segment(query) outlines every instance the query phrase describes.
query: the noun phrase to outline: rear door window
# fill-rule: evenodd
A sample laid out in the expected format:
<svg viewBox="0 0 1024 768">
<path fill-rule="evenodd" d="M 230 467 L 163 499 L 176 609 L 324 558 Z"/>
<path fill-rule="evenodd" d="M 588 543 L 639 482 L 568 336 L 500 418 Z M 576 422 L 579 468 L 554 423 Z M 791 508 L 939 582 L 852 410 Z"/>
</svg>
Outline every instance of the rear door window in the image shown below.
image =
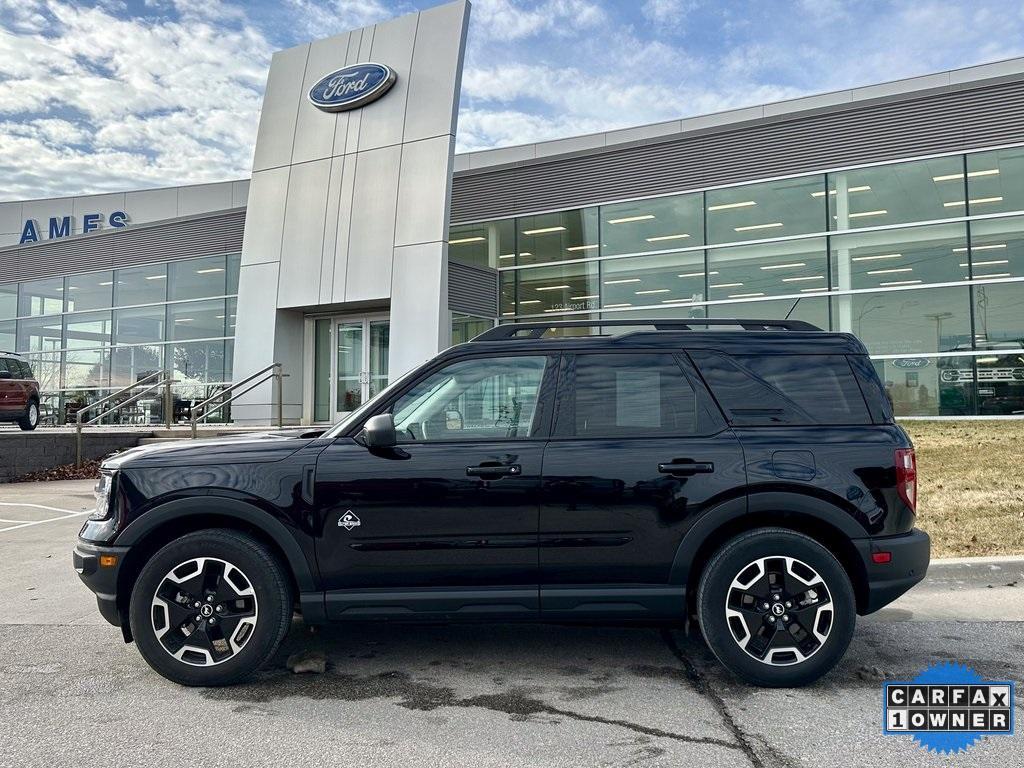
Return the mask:
<svg viewBox="0 0 1024 768">
<path fill-rule="evenodd" d="M 777 424 L 807 425 L 871 424 L 872 420 L 846 355 L 726 355 L 712 351 L 694 350 L 691 356 L 732 424 L 739 426 L 753 426 Z"/>
<path fill-rule="evenodd" d="M 697 395 L 673 355 L 657 353 L 629 353 L 625 354 L 583 354 L 567 357 L 562 380 L 559 386 L 556 434 L 563 437 L 633 437 L 684 436 L 697 434 L 699 412 Z"/>
</svg>

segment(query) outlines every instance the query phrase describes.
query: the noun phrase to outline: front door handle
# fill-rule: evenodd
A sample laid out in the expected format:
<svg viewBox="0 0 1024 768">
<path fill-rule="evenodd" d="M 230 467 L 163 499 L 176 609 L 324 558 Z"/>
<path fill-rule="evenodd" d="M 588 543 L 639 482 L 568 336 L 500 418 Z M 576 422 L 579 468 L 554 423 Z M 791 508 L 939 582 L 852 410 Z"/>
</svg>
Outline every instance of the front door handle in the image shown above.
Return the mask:
<svg viewBox="0 0 1024 768">
<path fill-rule="evenodd" d="M 522 471 L 521 465 L 515 464 L 509 465 L 487 465 L 471 466 L 466 468 L 466 472 L 467 476 L 476 477 L 493 478 L 507 476 L 520 476 Z"/>
<path fill-rule="evenodd" d="M 675 460 L 675 461 L 664 463 L 658 463 L 658 469 L 659 473 L 668 474 L 679 476 L 687 476 L 702 473 L 714 473 L 714 464 L 711 462 L 698 462 L 686 460 Z"/>
</svg>

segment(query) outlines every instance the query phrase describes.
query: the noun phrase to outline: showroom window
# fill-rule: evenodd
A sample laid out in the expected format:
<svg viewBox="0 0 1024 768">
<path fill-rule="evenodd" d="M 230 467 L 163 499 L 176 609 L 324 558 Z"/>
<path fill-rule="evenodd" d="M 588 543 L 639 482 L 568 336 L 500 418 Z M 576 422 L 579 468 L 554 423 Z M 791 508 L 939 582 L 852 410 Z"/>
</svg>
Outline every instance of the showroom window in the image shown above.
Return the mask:
<svg viewBox="0 0 1024 768">
<path fill-rule="evenodd" d="M 601 232 L 601 254 L 605 256 L 677 249 L 703 245 L 703 195 L 697 193 L 600 206 Z"/>
<path fill-rule="evenodd" d="M 967 154 L 967 179 L 968 197 L 971 214 L 1010 212 L 1024 210 L 1024 148 L 1019 147 L 988 152 Z"/>
<path fill-rule="evenodd" d="M 0 321 L 15 318 L 18 314 L 18 285 L 15 283 L 0 285 Z"/>
<path fill-rule="evenodd" d="M 44 278 L 20 283 L 18 311 L 18 316 L 38 316 L 62 313 L 64 306 L 64 280 L 60 278 Z"/>
<path fill-rule="evenodd" d="M 109 308 L 112 304 L 112 294 L 114 282 L 113 272 L 106 271 L 74 275 L 65 278 L 64 287 L 64 294 L 66 298 L 66 312 L 74 312 Z"/>
<path fill-rule="evenodd" d="M 966 216 L 962 154 L 946 157 L 828 173 L 829 225 L 834 231 Z"/>
<path fill-rule="evenodd" d="M 226 261 L 223 255 L 172 262 L 168 268 L 168 299 L 179 300 L 221 296 L 226 293 Z"/>
<path fill-rule="evenodd" d="M 23 352 L 41 383 L 44 410 L 60 421 L 74 418 L 76 409 L 107 394 L 111 387 L 123 387 L 167 365 L 176 379 L 173 389 L 178 417 L 188 412 L 185 403 L 212 395 L 211 387 L 230 380 L 238 277 L 240 253 L 229 254 L 28 281 L 0 286 L 0 348 Z M 142 409 L 130 409 L 119 417 L 134 423 L 153 423 L 163 419 L 159 397 Z M 218 296 L 216 300 L 187 301 L 182 299 Z M 3 315 L 18 315 L 18 319 L 3 319 Z"/>
<path fill-rule="evenodd" d="M 1024 278 L 1024 217 L 1005 217 L 1001 218 L 973 221 L 970 225 L 971 241 L 970 256 L 972 277 L 974 281 L 990 279 Z M 958 265 L 966 276 L 967 262 L 963 250 L 957 250 Z"/>
<path fill-rule="evenodd" d="M 599 243 L 599 220 L 597 207 L 517 218 L 517 245 L 516 264 L 520 265 L 580 259 L 598 255 Z"/>
<path fill-rule="evenodd" d="M 784 237 L 824 231 L 825 224 L 824 176 L 817 175 L 721 189 L 709 190 L 706 195 L 707 242 L 713 244 Z"/>
<path fill-rule="evenodd" d="M 157 264 L 116 270 L 114 292 L 116 306 L 128 306 L 166 301 L 167 283 L 167 264 Z"/>
<path fill-rule="evenodd" d="M 208 339 L 224 336 L 225 320 L 226 313 L 224 300 L 208 300 L 194 302 L 172 303 L 167 305 L 167 328 L 168 340 Z"/>
<path fill-rule="evenodd" d="M 496 268 L 500 266 L 512 266 L 516 264 L 515 255 L 515 227 L 513 219 L 458 226 L 451 226 L 449 236 L 449 258 L 454 261 L 475 266 Z"/>
<path fill-rule="evenodd" d="M 831 238 L 833 281 L 833 288 L 837 290 L 872 289 L 949 282 L 961 282 L 966 278 L 967 246 L 966 226 L 962 222 L 895 230 L 885 230 L 846 235 L 836 235 Z"/>
<path fill-rule="evenodd" d="M 79 349 L 109 346 L 111 341 L 111 311 L 97 312 L 69 314 L 64 316 L 64 338 L 63 347 L 70 349 Z"/>
<path fill-rule="evenodd" d="M 519 314 L 536 314 L 587 309 L 596 306 L 599 291 L 598 262 L 585 262 L 551 266 L 517 271 L 518 278 L 517 303 Z"/>
<path fill-rule="evenodd" d="M 709 249 L 708 295 L 710 300 L 749 299 L 776 295 L 809 294 L 826 291 L 828 287 L 827 250 L 825 238 L 813 238 L 736 247 Z"/>
<path fill-rule="evenodd" d="M 703 301 L 705 289 L 704 251 L 689 251 L 685 252 L 601 261 L 601 306 L 608 309 L 625 308 L 635 306 L 688 305 Z M 595 295 L 590 306 L 597 306 Z"/>
<path fill-rule="evenodd" d="M 826 331 L 829 327 L 829 313 L 828 298 L 823 296 L 806 296 L 765 301 L 733 301 L 708 305 L 708 316 L 714 318 L 758 319 L 781 320 L 786 319 L 806 322 Z"/>
<path fill-rule="evenodd" d="M 924 354 L 972 349 L 969 294 L 969 289 L 966 285 L 962 287 L 949 287 L 857 293 L 832 297 L 833 327 L 837 330 L 853 332 L 866 345 L 870 354 L 877 355 L 904 354 Z"/>
</svg>

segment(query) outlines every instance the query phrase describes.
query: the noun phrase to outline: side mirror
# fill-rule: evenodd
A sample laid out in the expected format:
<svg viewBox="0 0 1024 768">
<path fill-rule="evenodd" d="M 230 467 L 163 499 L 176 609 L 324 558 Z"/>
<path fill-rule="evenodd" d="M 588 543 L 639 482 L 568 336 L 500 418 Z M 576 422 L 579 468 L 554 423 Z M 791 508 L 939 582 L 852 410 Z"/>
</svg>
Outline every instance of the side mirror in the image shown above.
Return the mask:
<svg viewBox="0 0 1024 768">
<path fill-rule="evenodd" d="M 12 373 L 8 370 L 0 370 L 0 379 L 13 379 L 14 377 Z"/>
<path fill-rule="evenodd" d="M 362 434 L 367 448 L 383 448 L 394 447 L 397 443 L 396 431 L 392 414 L 384 413 L 372 417 L 365 422 Z"/>
</svg>

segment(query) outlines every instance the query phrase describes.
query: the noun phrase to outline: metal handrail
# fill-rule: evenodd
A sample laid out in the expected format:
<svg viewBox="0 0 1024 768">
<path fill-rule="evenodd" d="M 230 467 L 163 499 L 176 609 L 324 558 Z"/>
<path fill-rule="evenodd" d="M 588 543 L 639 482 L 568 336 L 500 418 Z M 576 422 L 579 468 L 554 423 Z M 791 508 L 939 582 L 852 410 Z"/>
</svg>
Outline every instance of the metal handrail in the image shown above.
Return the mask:
<svg viewBox="0 0 1024 768">
<path fill-rule="evenodd" d="M 83 450 L 82 433 L 83 426 L 91 426 L 100 420 L 137 401 L 145 395 L 161 387 L 165 387 L 165 420 L 169 428 L 172 420 L 171 408 L 172 404 L 170 387 L 174 380 L 162 370 L 157 370 L 101 399 L 83 406 L 75 414 L 76 440 L 76 454 L 75 467 L 81 467 Z M 146 383 L 150 383 L 142 390 L 126 400 L 119 402 L 112 407 L 105 410 L 87 421 L 82 421 L 85 414 L 92 410 L 110 402 Z"/>
<path fill-rule="evenodd" d="M 216 412 L 242 395 L 271 379 L 274 379 L 274 393 L 277 428 L 283 428 L 283 395 L 282 390 L 283 368 L 281 363 L 273 363 L 251 375 L 221 390 L 212 396 L 192 406 L 190 417 L 191 434 L 194 440 L 197 436 L 197 425 L 200 419 L 206 418 L 211 414 Z M 215 404 L 206 410 L 206 406 L 234 391 L 232 396 Z M 250 385 L 238 391 L 240 387 L 246 384 Z"/>
</svg>

